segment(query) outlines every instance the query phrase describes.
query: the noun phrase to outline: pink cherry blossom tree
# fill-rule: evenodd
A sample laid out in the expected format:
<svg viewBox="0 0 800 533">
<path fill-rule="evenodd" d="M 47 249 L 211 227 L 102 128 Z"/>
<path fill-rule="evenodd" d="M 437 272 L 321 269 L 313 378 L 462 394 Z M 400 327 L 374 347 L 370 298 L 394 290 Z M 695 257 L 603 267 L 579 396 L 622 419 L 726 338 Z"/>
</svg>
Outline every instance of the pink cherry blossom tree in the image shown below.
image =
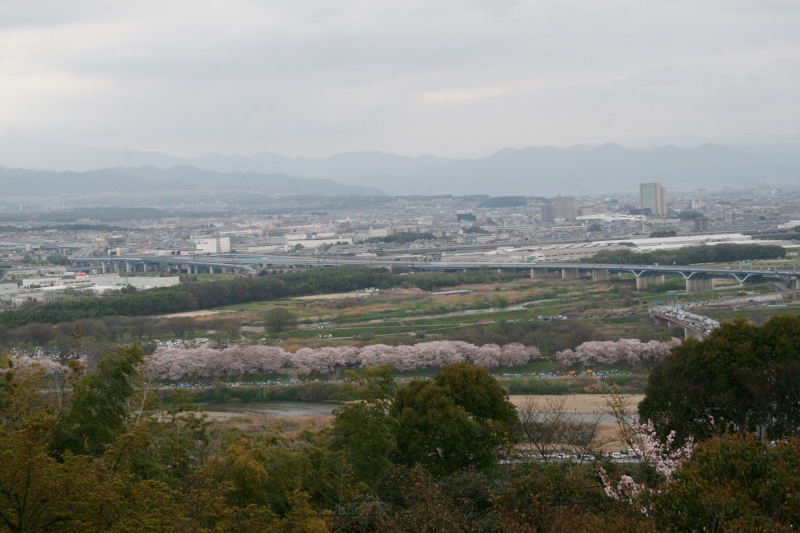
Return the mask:
<svg viewBox="0 0 800 533">
<path fill-rule="evenodd" d="M 537 349 L 516 343 L 503 346 L 488 344 L 480 347 L 460 341 L 435 341 L 411 345 L 393 346 L 378 344 L 358 348 L 347 346 L 340 347 L 304 348 L 292 353 L 278 347 L 264 346 L 231 347 L 220 350 L 205 348 L 186 349 L 159 346 L 145 361 L 147 371 L 157 379 L 175 381 L 189 377 L 206 378 L 270 373 L 327 374 L 350 368 L 389 364 L 397 371 L 412 371 L 430 368 L 439 368 L 445 365 L 465 361 L 488 368 L 521 366 L 540 354 Z"/>
<path fill-rule="evenodd" d="M 556 360 L 568 366 L 579 362 L 587 365 L 625 363 L 638 366 L 652 367 L 666 357 L 673 348 L 682 343 L 679 339 L 673 338 L 667 342 L 652 341 L 644 343 L 636 339 L 622 339 L 615 341 L 590 341 L 583 343 L 573 350 L 564 350 L 555 354 Z"/>
</svg>

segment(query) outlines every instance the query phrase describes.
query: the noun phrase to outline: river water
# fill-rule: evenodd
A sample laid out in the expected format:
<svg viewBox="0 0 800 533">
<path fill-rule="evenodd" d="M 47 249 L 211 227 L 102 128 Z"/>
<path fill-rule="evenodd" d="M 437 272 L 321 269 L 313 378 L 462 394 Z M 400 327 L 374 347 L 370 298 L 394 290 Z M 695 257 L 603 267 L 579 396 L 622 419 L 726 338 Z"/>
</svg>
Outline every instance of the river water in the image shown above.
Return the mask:
<svg viewBox="0 0 800 533">
<path fill-rule="evenodd" d="M 242 415 L 251 414 L 265 417 L 278 418 L 313 417 L 329 416 L 338 404 L 334 403 L 288 402 L 226 402 L 222 403 L 213 403 L 197 404 L 200 409 L 209 413 L 225 413 L 235 415 Z"/>
</svg>

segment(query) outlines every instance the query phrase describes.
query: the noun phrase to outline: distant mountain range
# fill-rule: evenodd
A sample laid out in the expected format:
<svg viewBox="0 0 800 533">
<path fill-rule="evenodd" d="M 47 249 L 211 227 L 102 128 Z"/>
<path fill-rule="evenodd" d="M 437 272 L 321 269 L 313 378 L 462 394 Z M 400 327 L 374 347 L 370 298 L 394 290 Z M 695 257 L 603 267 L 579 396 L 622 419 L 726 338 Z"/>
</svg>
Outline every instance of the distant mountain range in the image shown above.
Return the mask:
<svg viewBox="0 0 800 533">
<path fill-rule="evenodd" d="M 155 183 L 159 186 L 186 186 L 220 188 L 222 184 L 267 192 L 297 192 L 293 187 L 320 194 L 377 194 L 376 189 L 394 195 L 429 194 L 547 195 L 635 191 L 641 182 L 658 181 L 668 188 L 739 186 L 800 180 L 800 146 L 792 144 L 772 144 L 729 147 L 711 144 L 690 148 L 670 146 L 646 149 L 627 148 L 611 143 L 600 146 L 575 146 L 565 149 L 550 147 L 516 149 L 506 148 L 488 157 L 473 159 L 450 159 L 431 156 L 407 157 L 375 152 L 351 152 L 324 158 L 292 158 L 264 152 L 251 156 L 230 156 L 208 155 L 192 158 L 180 158 L 156 152 L 91 147 L 31 139 L 20 135 L 0 135 L 0 165 L 37 170 L 84 172 L 105 169 L 101 174 L 81 173 L 82 179 L 109 180 L 105 186 L 135 187 Z M 132 177 L 142 180 L 143 185 L 123 183 Z M 309 183 L 295 180 L 322 180 Z"/>
<path fill-rule="evenodd" d="M 323 178 L 310 179 L 298 178 L 281 174 L 264 174 L 253 172 L 232 172 L 222 173 L 199 169 L 191 166 L 183 165 L 161 170 L 153 166 L 144 166 L 133 168 L 116 168 L 78 172 L 68 171 L 32 170 L 0 167 L 0 190 L 4 196 L 47 196 L 70 193 L 79 195 L 109 193 L 142 193 L 164 191 L 252 191 L 269 194 L 359 195 L 386 195 L 377 188 L 354 185 L 345 185 Z"/>
</svg>

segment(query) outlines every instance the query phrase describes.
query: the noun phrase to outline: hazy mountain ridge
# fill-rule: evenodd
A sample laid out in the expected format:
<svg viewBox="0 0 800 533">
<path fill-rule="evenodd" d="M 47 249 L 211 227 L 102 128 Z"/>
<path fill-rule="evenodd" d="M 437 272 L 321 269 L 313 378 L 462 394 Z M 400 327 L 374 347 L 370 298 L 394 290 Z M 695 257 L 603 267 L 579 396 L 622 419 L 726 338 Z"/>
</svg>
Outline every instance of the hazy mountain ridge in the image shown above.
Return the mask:
<svg viewBox="0 0 800 533">
<path fill-rule="evenodd" d="M 640 182 L 658 181 L 669 187 L 745 185 L 766 181 L 783 181 L 800 177 L 800 161 L 775 163 L 738 149 L 714 145 L 706 145 L 690 149 L 669 146 L 647 150 L 627 149 L 617 145 L 607 144 L 590 150 L 577 150 L 550 148 L 527 148 L 519 150 L 504 149 L 487 158 L 478 160 L 461 160 L 447 167 L 425 168 L 408 177 L 402 185 L 417 192 L 431 190 L 436 194 L 443 194 L 450 185 L 457 182 L 459 194 L 530 195 L 544 195 L 586 193 L 601 193 L 605 191 L 636 190 Z M 390 193 L 396 192 L 390 184 L 374 183 Z"/>
<path fill-rule="evenodd" d="M 219 173 L 239 184 L 254 187 L 265 176 L 284 175 L 272 182 L 273 192 L 293 192 L 289 184 L 297 178 L 331 180 L 340 184 L 378 188 L 390 194 L 441 194 L 540 195 L 597 193 L 635 189 L 640 182 L 659 181 L 668 187 L 743 185 L 800 179 L 800 146 L 789 144 L 754 145 L 733 147 L 710 144 L 687 149 L 669 145 L 650 149 L 627 148 L 611 143 L 599 146 L 505 148 L 485 158 L 451 159 L 429 156 L 410 157 L 376 152 L 350 152 L 323 158 L 295 158 L 264 152 L 249 156 L 223 156 L 211 154 L 192 158 L 181 158 L 155 152 L 89 147 L 34 140 L 14 135 L 0 135 L 0 164 L 12 167 L 83 171 L 111 167 L 123 174 L 158 181 L 191 179 L 194 184 L 208 183 L 215 189 L 220 174 L 206 175 L 209 171 Z M 323 181 L 312 184 L 319 194 L 347 194 Z M 148 177 L 147 166 L 163 170 L 158 178 Z M 358 189 L 353 194 L 376 194 Z"/>
<path fill-rule="evenodd" d="M 229 190 L 248 190 L 271 194 L 380 195 L 386 194 L 379 189 L 354 185 L 344 185 L 328 179 L 307 179 L 278 174 L 264 174 L 253 172 L 235 172 L 221 173 L 182 165 L 165 169 L 149 166 L 130 168 L 120 167 L 80 172 L 66 171 L 32 170 L 0 167 L 0 185 L 5 196 L 49 196 L 58 194 L 133 193 L 166 191 Z"/>
</svg>

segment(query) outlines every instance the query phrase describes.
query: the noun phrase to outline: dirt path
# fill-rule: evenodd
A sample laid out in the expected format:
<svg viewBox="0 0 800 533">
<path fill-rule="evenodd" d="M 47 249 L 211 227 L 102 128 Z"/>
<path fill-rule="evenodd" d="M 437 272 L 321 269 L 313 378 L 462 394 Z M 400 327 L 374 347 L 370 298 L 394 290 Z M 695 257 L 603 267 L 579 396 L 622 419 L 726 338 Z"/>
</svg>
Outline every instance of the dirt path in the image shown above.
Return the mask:
<svg viewBox="0 0 800 533">
<path fill-rule="evenodd" d="M 194 311 L 161 315 L 157 316 L 163 318 L 184 317 L 196 317 L 207 316 L 224 313 L 227 311 L 219 310 L 197 310 L 199 311 Z"/>
<path fill-rule="evenodd" d="M 592 414 L 602 414 L 608 411 L 606 399 L 604 395 L 596 394 L 577 394 L 573 395 L 558 396 L 546 395 L 530 395 L 534 398 L 539 401 L 539 404 L 544 406 L 550 400 L 565 400 L 565 411 L 569 413 Z M 628 412 L 636 412 L 638 403 L 642 401 L 645 395 L 626 395 Z M 518 407 L 529 397 L 526 395 L 511 395 L 510 400 Z"/>
<path fill-rule="evenodd" d="M 348 293 L 340 293 L 316 295 L 313 295 L 294 297 L 290 299 L 294 300 L 332 300 L 352 298 L 360 298 L 372 296 L 377 293 L 350 292 Z"/>
</svg>

